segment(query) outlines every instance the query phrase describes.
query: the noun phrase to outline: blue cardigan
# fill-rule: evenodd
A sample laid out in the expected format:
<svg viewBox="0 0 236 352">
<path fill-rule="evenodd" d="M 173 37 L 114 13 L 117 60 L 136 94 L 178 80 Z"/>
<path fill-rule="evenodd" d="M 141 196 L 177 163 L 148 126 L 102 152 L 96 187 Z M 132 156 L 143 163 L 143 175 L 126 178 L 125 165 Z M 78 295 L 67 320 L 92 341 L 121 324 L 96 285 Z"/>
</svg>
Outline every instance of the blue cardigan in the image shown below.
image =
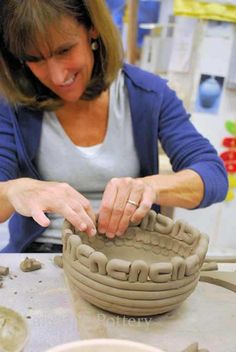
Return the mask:
<svg viewBox="0 0 236 352">
<path fill-rule="evenodd" d="M 132 119 L 134 139 L 141 167 L 141 177 L 158 173 L 158 148 L 157 143 L 158 139 L 169 157 L 174 171 L 189 169 L 196 171 L 201 177 L 204 183 L 204 196 L 199 207 L 204 207 L 223 200 L 227 192 L 228 185 L 227 176 L 223 163 L 210 143 L 198 133 L 190 121 L 181 101 L 177 98 L 175 93 L 167 86 L 166 81 L 159 77 L 141 70 L 136 67 L 125 64 L 123 68 L 126 84 L 128 91 Z M 26 177 L 42 179 L 35 165 L 35 160 L 40 140 L 43 111 L 36 111 L 20 106 L 16 108 L 1 100 L 0 107 L 0 182 L 21 177 Z M 10 242 L 1 252 L 21 252 L 45 230 L 31 218 L 15 213 L 9 221 Z"/>
</svg>

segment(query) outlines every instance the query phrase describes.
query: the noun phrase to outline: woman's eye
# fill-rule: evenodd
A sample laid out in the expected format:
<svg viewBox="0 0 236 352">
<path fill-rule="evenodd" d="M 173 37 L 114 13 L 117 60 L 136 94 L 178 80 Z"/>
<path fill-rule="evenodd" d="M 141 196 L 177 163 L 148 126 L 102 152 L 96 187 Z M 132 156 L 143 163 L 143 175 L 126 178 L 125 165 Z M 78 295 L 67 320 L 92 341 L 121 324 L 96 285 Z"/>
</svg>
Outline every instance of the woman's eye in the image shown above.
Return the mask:
<svg viewBox="0 0 236 352">
<path fill-rule="evenodd" d="M 30 57 L 25 57 L 24 60 L 25 62 L 32 63 L 38 63 L 44 60 L 42 59 L 44 58 L 38 57 L 28 56 Z"/>
<path fill-rule="evenodd" d="M 59 53 L 59 55 L 63 55 L 69 52 L 70 48 L 64 48 L 66 49 L 62 49 Z"/>
</svg>

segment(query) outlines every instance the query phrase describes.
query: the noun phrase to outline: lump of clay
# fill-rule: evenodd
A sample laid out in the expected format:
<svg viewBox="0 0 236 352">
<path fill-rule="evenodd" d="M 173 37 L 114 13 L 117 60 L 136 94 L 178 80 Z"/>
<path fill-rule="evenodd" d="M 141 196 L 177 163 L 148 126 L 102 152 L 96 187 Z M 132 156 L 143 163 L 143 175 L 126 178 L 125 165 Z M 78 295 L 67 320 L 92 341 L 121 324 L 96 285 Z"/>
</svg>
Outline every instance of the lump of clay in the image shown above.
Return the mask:
<svg viewBox="0 0 236 352">
<path fill-rule="evenodd" d="M 181 352 L 210 352 L 206 349 L 199 349 L 197 341 L 196 343 L 194 343 L 190 345 L 185 349 Z"/>
<path fill-rule="evenodd" d="M 61 268 L 63 268 L 63 259 L 61 255 L 58 255 L 54 256 L 53 260 L 55 265 Z"/>
<path fill-rule="evenodd" d="M 62 232 L 63 248 L 63 267 L 70 284 L 75 289 L 79 291 L 80 295 L 91 303 L 101 308 L 115 313 L 136 316 L 142 316 L 160 314 L 176 308 L 192 293 L 198 283 L 200 271 L 208 249 L 208 237 L 184 221 L 179 220 L 175 222 L 171 219 L 160 214 L 150 211 L 139 226 L 131 225 L 123 236 L 110 239 L 99 233 L 91 239 L 84 233 L 75 230 L 68 221 L 65 221 Z"/>
<path fill-rule="evenodd" d="M 9 267 L 0 266 L 0 276 L 5 276 L 9 274 Z"/>
<path fill-rule="evenodd" d="M 3 277 L 9 275 L 9 267 L 0 266 L 0 288 L 4 287 L 3 286 L 3 282 L 1 281 L 3 281 Z M 0 351 L 1 352 L 1 349 Z"/>
<path fill-rule="evenodd" d="M 36 270 L 41 269 L 42 265 L 39 261 L 33 258 L 30 258 L 26 257 L 20 264 L 20 269 L 24 272 L 28 272 Z"/>
</svg>

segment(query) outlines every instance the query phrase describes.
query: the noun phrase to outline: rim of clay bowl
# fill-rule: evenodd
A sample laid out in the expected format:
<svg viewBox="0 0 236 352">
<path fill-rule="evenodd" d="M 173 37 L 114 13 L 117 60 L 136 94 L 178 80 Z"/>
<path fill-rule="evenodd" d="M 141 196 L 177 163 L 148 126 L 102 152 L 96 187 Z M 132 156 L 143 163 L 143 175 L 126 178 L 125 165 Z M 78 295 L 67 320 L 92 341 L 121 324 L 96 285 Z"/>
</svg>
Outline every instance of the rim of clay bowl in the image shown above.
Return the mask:
<svg viewBox="0 0 236 352">
<path fill-rule="evenodd" d="M 56 346 L 44 352 L 87 352 L 96 351 L 93 349 L 87 349 L 87 347 L 95 348 L 100 347 L 99 350 L 95 350 L 99 352 L 112 352 L 111 348 L 116 347 L 120 349 L 124 348 L 125 352 L 133 352 L 131 351 L 140 352 L 165 352 L 156 347 L 133 341 L 129 340 L 113 339 L 108 339 L 103 338 L 99 339 L 92 339 L 77 341 Z M 129 348 L 129 350 L 127 351 L 125 348 Z"/>
<path fill-rule="evenodd" d="M 2 315 L 4 319 L 4 316 L 9 319 L 9 317 L 13 317 L 17 322 L 17 324 L 21 324 L 22 328 L 22 332 L 23 336 L 22 337 L 22 341 L 18 342 L 16 347 L 13 349 L 7 349 L 7 351 L 3 345 L 2 346 L 1 333 L 1 326 L 0 329 L 0 350 L 4 352 L 4 351 L 17 352 L 22 352 L 28 340 L 29 336 L 28 326 L 26 320 L 21 314 L 14 310 L 10 308 L 4 306 L 0 306 L 0 316 Z"/>
<path fill-rule="evenodd" d="M 190 276 L 199 271 L 207 252 L 209 238 L 197 229 L 184 221 L 180 220 L 175 221 L 161 214 L 157 214 L 153 211 L 150 211 L 143 220 L 141 224 L 136 226 L 129 226 L 125 235 L 120 240 L 126 241 L 125 236 L 128 232 L 128 230 L 140 230 L 147 231 L 154 234 L 154 237 L 159 236 L 165 237 L 164 250 L 170 250 L 169 245 L 167 245 L 166 240 L 173 241 L 173 247 L 179 241 L 178 250 L 171 248 L 173 258 L 168 260 L 158 260 L 157 264 L 155 262 L 147 266 L 150 272 L 152 266 L 155 274 L 155 265 L 174 265 L 171 260 L 176 257 L 180 258 L 186 266 L 184 276 Z M 110 271 L 115 270 L 113 267 L 117 265 L 116 258 L 108 258 L 102 249 L 94 248 L 92 243 L 100 238 L 102 238 L 104 249 L 106 246 L 105 242 L 110 242 L 108 243 L 115 246 L 117 239 L 109 239 L 105 238 L 99 234 L 92 239 L 88 239 L 84 232 L 76 231 L 70 223 L 65 219 L 62 230 L 63 252 L 64 259 L 68 256 L 73 256 L 73 261 L 76 261 L 76 257 L 81 256 L 85 256 L 88 261 L 91 254 L 100 254 L 103 256 L 102 261 L 102 268 L 104 265 L 104 257 L 107 262 L 105 271 L 110 263 L 111 265 Z M 153 243 L 150 236 L 150 246 L 152 246 L 160 251 L 163 247 L 159 242 Z M 131 263 L 136 262 L 130 259 L 117 258 L 117 260 L 125 266 L 128 265 L 127 261 Z M 109 272 L 104 272 L 104 276 L 110 276 L 115 279 L 120 281 L 120 279 L 111 275 Z M 151 277 L 150 276 L 149 284 L 153 282 L 160 283 Z M 140 242 L 140 239 L 137 239 L 138 233 L 134 237 L 135 242 Z M 160 229 L 155 229 L 154 226 L 155 223 L 159 225 Z M 94 271 L 91 270 L 90 263 L 89 266 L 89 270 L 93 273 L 97 273 L 98 270 Z M 78 255 L 77 249 L 80 248 L 82 252 Z M 189 230 L 191 235 L 190 242 L 189 241 Z M 186 229 L 186 233 L 182 233 L 183 229 Z M 158 253 L 155 250 L 154 255 L 158 255 Z M 145 279 L 142 283 L 143 288 L 144 287 Z M 123 245 L 127 247 L 127 242 Z M 142 241 L 145 246 L 147 243 Z M 87 242 L 83 242 L 85 238 Z M 151 247 L 149 251 L 153 251 Z M 130 272 L 126 272 L 126 274 L 130 274 Z M 98 274 L 102 275 L 99 271 Z M 181 251 L 186 253 L 180 253 Z M 138 247 L 138 249 L 143 247 Z"/>
</svg>

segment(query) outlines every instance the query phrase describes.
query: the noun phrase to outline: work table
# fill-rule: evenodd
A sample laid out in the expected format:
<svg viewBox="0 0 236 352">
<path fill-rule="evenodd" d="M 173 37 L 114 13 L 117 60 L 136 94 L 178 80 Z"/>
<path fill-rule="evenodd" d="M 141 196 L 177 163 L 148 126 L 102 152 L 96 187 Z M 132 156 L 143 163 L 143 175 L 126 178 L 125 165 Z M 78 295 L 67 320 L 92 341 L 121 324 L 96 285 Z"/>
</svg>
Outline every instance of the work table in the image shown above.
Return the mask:
<svg viewBox="0 0 236 352">
<path fill-rule="evenodd" d="M 123 338 L 152 345 L 160 348 L 167 352 L 179 352 L 194 342 L 198 342 L 200 348 L 205 348 L 212 352 L 236 352 L 236 345 L 235 327 L 236 323 L 236 293 L 211 284 L 200 282 L 195 290 L 187 300 L 177 309 L 159 316 L 140 318 L 122 317 L 101 310 L 91 305 L 78 296 L 73 300 L 64 277 L 63 270 L 55 266 L 53 262 L 54 254 L 27 254 L 27 256 L 35 258 L 42 262 L 42 269 L 32 272 L 22 272 L 19 268 L 20 262 L 25 259 L 26 254 L 0 254 L 0 265 L 10 267 L 10 275 L 3 279 L 3 286 L 0 290 L 0 305 L 13 309 L 25 317 L 29 328 L 29 339 L 23 352 L 43 352 L 50 347 L 60 344 L 81 339 L 92 338 Z M 220 270 L 236 270 L 236 264 L 220 264 Z"/>
</svg>

